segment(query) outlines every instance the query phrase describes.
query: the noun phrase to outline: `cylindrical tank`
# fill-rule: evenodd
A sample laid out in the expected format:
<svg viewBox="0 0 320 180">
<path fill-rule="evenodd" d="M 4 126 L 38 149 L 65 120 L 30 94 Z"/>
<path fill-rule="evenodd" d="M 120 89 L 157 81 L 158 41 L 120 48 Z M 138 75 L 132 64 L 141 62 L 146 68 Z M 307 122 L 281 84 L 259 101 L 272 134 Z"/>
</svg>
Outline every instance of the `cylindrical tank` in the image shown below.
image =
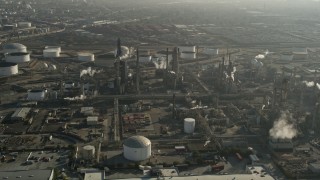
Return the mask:
<svg viewBox="0 0 320 180">
<path fill-rule="evenodd" d="M 205 48 L 204 48 L 203 52 L 204 54 L 213 55 L 218 55 L 219 51 L 219 49 Z"/>
<path fill-rule="evenodd" d="M 61 47 L 59 46 L 45 46 L 45 49 L 54 49 L 58 51 L 60 54 L 61 50 Z"/>
<path fill-rule="evenodd" d="M 192 59 L 196 59 L 196 53 L 195 52 L 187 51 L 183 51 L 182 53 L 181 51 L 181 56 L 179 56 L 183 59 L 192 60 Z"/>
<path fill-rule="evenodd" d="M 151 155 L 151 141 L 145 137 L 141 136 L 132 136 L 124 141 L 123 143 L 124 153 L 124 157 L 129 160 L 136 161 L 140 161 L 148 159 Z"/>
<path fill-rule="evenodd" d="M 87 145 L 83 147 L 82 150 L 82 158 L 84 159 L 89 159 L 87 160 L 92 159 L 93 159 L 95 155 L 95 147 L 91 145 Z"/>
<path fill-rule="evenodd" d="M 45 96 L 45 90 L 41 89 L 35 89 L 28 91 L 28 94 L 27 99 L 33 101 L 39 101 L 44 100 Z"/>
<path fill-rule="evenodd" d="M 184 132 L 190 134 L 194 132 L 195 126 L 195 119 L 191 118 L 185 118 L 184 121 Z"/>
<path fill-rule="evenodd" d="M 91 62 L 95 60 L 94 54 L 90 53 L 79 53 L 78 56 L 78 60 L 84 62 Z"/>
<path fill-rule="evenodd" d="M 18 65 L 16 63 L 4 62 L 0 62 L 0 76 L 9 76 L 13 75 L 18 74 Z"/>
<path fill-rule="evenodd" d="M 30 54 L 25 52 L 14 52 L 16 53 L 11 53 L 6 56 L 5 58 L 6 62 L 20 63 L 29 62 L 30 60 Z"/>
<path fill-rule="evenodd" d="M 196 52 L 196 46 L 179 46 L 178 48 L 180 53 L 181 52 L 186 52 L 184 51 L 189 52 Z"/>
<path fill-rule="evenodd" d="M 31 26 L 31 22 L 18 22 L 18 27 L 21 28 L 30 28 Z"/>
<path fill-rule="evenodd" d="M 152 56 L 150 55 L 142 55 L 140 56 L 139 57 L 139 62 L 144 63 L 146 63 L 151 62 L 152 58 Z"/>
<path fill-rule="evenodd" d="M 17 43 L 8 43 L 10 44 L 5 44 L 3 47 L 3 52 L 6 53 L 10 53 L 21 52 L 25 52 L 26 54 L 27 50 L 27 47 L 21 44 Z"/>
<path fill-rule="evenodd" d="M 60 52 L 59 49 L 44 49 L 43 52 L 43 57 L 50 58 L 55 57 L 59 57 L 60 56 Z"/>
</svg>

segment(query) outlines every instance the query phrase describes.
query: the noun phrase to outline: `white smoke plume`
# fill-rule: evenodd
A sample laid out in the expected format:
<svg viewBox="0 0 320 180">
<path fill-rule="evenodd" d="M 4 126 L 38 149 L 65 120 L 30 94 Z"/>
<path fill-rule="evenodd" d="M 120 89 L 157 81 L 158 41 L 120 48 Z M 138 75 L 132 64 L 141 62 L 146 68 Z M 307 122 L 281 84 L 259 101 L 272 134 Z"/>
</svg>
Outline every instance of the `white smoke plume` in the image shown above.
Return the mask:
<svg viewBox="0 0 320 180">
<path fill-rule="evenodd" d="M 233 71 L 231 72 L 231 76 L 230 76 L 233 81 L 234 81 L 234 75 L 236 71 L 236 67 L 233 67 Z"/>
<path fill-rule="evenodd" d="M 167 66 L 166 61 L 164 57 L 160 57 L 159 60 L 155 61 L 153 61 L 154 65 L 155 65 L 156 69 L 166 69 Z"/>
<path fill-rule="evenodd" d="M 74 101 L 78 100 L 82 100 L 86 99 L 86 96 L 82 95 L 74 97 L 68 97 L 64 98 L 65 100 Z"/>
<path fill-rule="evenodd" d="M 257 59 L 265 59 L 265 55 L 261 54 L 259 54 L 254 58 Z"/>
<path fill-rule="evenodd" d="M 80 74 L 80 78 L 84 75 L 88 75 L 92 77 L 97 73 L 100 73 L 101 71 L 93 69 L 90 67 L 88 67 L 88 68 L 81 71 Z"/>
<path fill-rule="evenodd" d="M 293 120 L 292 114 L 287 111 L 282 111 L 281 114 L 280 118 L 274 122 L 273 127 L 273 128 L 269 130 L 269 133 L 272 138 L 277 139 L 291 139 L 296 136 L 298 132 L 294 125 Z"/>
<path fill-rule="evenodd" d="M 308 87 L 312 87 L 316 84 L 312 81 L 308 82 L 309 81 L 303 81 L 304 84 Z"/>
<path fill-rule="evenodd" d="M 320 90 L 320 84 L 318 83 L 316 83 L 316 87 Z"/>
</svg>

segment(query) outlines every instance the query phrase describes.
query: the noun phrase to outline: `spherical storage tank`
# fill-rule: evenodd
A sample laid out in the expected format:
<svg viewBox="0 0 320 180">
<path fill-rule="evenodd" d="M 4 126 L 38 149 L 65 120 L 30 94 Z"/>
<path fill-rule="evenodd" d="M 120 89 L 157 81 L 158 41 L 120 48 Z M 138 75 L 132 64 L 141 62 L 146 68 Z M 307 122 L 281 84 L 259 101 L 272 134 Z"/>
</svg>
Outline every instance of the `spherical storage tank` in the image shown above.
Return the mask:
<svg viewBox="0 0 320 180">
<path fill-rule="evenodd" d="M 94 158 L 95 152 L 95 147 L 91 145 L 87 145 L 83 147 L 82 150 L 82 158 L 85 159 L 90 159 Z"/>
<path fill-rule="evenodd" d="M 7 62 L 20 63 L 29 62 L 30 60 L 30 54 L 26 52 L 16 52 L 12 53 L 9 53 L 5 58 L 5 59 Z"/>
<path fill-rule="evenodd" d="M 6 62 L 0 62 L 0 76 L 9 76 L 13 75 L 18 74 L 18 65 L 16 63 Z"/>
<path fill-rule="evenodd" d="M 27 47 L 21 44 L 17 43 L 8 43 L 10 44 L 5 44 L 3 47 L 3 51 L 4 53 L 8 53 L 23 52 L 27 52 Z"/>
<path fill-rule="evenodd" d="M 136 161 L 141 161 L 147 159 L 151 156 L 151 141 L 145 137 L 141 136 L 132 136 L 124 141 L 123 143 L 124 153 L 124 157 L 129 160 Z"/>
<path fill-rule="evenodd" d="M 39 101 L 44 100 L 45 96 L 45 90 L 41 89 L 32 89 L 34 90 L 29 90 L 28 93 L 27 99 L 33 101 Z"/>
<path fill-rule="evenodd" d="M 95 60 L 94 54 L 90 53 L 79 53 L 78 56 L 78 60 L 84 62 L 90 62 Z"/>
<path fill-rule="evenodd" d="M 185 118 L 184 121 L 184 132 L 190 134 L 194 132 L 195 126 L 195 119 L 191 118 Z"/>
<path fill-rule="evenodd" d="M 192 60 L 192 59 L 196 59 L 196 53 L 195 52 L 187 51 L 183 51 L 185 52 L 181 52 L 181 56 L 179 56 L 183 59 Z"/>
</svg>

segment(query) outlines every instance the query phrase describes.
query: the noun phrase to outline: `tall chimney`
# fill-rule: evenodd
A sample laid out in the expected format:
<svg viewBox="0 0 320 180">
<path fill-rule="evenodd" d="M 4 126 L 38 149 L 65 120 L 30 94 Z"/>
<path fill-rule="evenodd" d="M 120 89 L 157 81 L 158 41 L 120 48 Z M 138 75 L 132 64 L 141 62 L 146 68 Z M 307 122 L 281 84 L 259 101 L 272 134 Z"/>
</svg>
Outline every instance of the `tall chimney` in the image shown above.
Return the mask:
<svg viewBox="0 0 320 180">
<path fill-rule="evenodd" d="M 140 85 L 139 87 L 140 83 L 139 85 L 140 81 L 140 69 L 139 65 L 140 67 L 139 58 L 139 50 L 137 47 L 137 52 L 136 57 L 137 55 L 136 66 L 136 90 L 139 95 L 140 93 Z"/>
</svg>

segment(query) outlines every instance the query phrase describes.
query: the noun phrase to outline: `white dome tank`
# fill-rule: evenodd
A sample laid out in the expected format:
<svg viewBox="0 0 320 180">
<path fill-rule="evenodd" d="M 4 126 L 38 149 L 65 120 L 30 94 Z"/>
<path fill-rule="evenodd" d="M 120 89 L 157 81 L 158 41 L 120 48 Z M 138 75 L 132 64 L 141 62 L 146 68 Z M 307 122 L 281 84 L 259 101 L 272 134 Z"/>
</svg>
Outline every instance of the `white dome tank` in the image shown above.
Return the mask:
<svg viewBox="0 0 320 180">
<path fill-rule="evenodd" d="M 45 99 L 45 90 L 41 89 L 34 89 L 29 91 L 28 90 L 28 94 L 27 99 L 33 101 L 41 101 Z"/>
<path fill-rule="evenodd" d="M 91 62 L 95 60 L 95 58 L 94 54 L 90 53 L 78 53 L 78 60 L 84 62 Z"/>
<path fill-rule="evenodd" d="M 5 44 L 3 47 L 3 51 L 4 53 L 8 53 L 23 52 L 27 52 L 27 47 L 21 44 L 17 43 L 8 43 L 10 44 Z"/>
<path fill-rule="evenodd" d="M 0 76 L 9 76 L 13 75 L 18 74 L 18 65 L 16 63 L 6 62 L 0 62 Z"/>
<path fill-rule="evenodd" d="M 183 59 L 190 60 L 196 59 L 196 53 L 194 52 L 188 51 L 184 51 L 180 53 L 182 54 L 179 56 Z"/>
<path fill-rule="evenodd" d="M 191 118 L 185 118 L 184 121 L 184 132 L 188 134 L 190 134 L 194 132 L 195 126 L 195 119 Z"/>
<path fill-rule="evenodd" d="M 20 63 L 29 62 L 30 60 L 30 54 L 25 52 L 14 52 L 16 53 L 11 53 L 6 56 L 5 59 L 7 62 Z"/>
<path fill-rule="evenodd" d="M 59 49 L 44 49 L 43 52 L 43 57 L 47 58 L 60 57 L 60 53 Z"/>
<path fill-rule="evenodd" d="M 124 153 L 124 157 L 129 160 L 136 161 L 140 161 L 148 159 L 151 155 L 151 141 L 145 137 L 143 136 L 132 136 L 124 141 L 123 143 Z"/>
<path fill-rule="evenodd" d="M 94 158 L 95 154 L 95 147 L 91 145 L 87 145 L 83 147 L 82 150 L 82 158 L 85 159 L 90 159 Z"/>
<path fill-rule="evenodd" d="M 179 47 L 179 52 L 196 52 L 196 46 L 179 46 L 178 49 Z"/>
</svg>

